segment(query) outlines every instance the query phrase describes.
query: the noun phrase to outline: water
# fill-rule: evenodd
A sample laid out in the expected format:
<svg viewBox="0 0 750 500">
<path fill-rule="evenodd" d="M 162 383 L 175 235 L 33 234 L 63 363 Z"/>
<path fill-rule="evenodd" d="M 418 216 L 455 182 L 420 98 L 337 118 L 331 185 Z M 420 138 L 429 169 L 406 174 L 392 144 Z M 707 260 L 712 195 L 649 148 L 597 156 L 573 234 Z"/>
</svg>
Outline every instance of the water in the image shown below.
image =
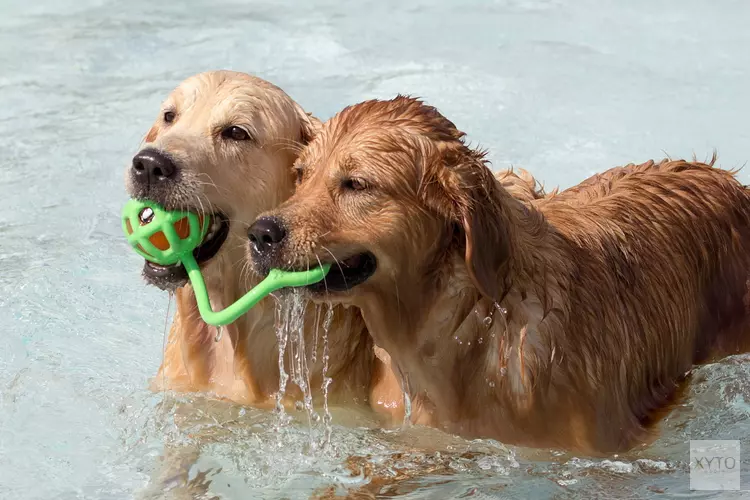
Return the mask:
<svg viewBox="0 0 750 500">
<path fill-rule="evenodd" d="M 322 386 L 324 406 L 324 414 L 323 421 L 326 433 L 324 443 L 326 444 L 330 443 L 332 430 L 332 418 L 328 402 L 328 392 L 332 380 L 328 375 L 328 371 L 330 355 L 328 340 L 328 334 L 333 318 L 334 311 L 332 307 L 329 307 L 324 318 L 323 327 L 323 369 Z"/>
<path fill-rule="evenodd" d="M 310 365 L 314 363 L 317 352 L 317 335 L 321 332 L 317 332 L 312 351 L 305 348 L 305 331 L 304 314 L 307 301 L 298 290 L 285 291 L 277 297 L 276 322 L 276 330 L 278 346 L 279 389 L 276 396 L 277 432 L 287 436 L 288 427 L 292 420 L 286 412 L 282 401 L 286 393 L 289 381 L 295 385 L 302 393 L 302 400 L 297 402 L 295 409 L 306 412 L 309 435 L 309 442 L 306 450 L 312 452 L 329 444 L 332 430 L 331 423 L 331 416 L 328 403 L 328 388 L 332 379 L 327 376 L 329 355 L 328 346 L 328 336 L 333 316 L 333 308 L 328 305 L 316 305 L 316 319 L 320 317 L 320 312 L 324 307 L 326 311 L 322 327 L 323 350 L 322 385 L 323 401 L 322 438 L 319 442 L 316 436 L 317 425 L 321 419 L 313 404 L 313 390 L 310 384 L 312 376 Z"/>
<path fill-rule="evenodd" d="M 592 173 L 617 164 L 662 156 L 706 158 L 717 147 L 723 167 L 739 167 L 747 160 L 750 65 L 750 4 L 746 0 L 680 1 L 551 0 L 322 2 L 43 0 L 0 0 L 0 326 L 0 499 L 127 499 L 150 484 L 156 498 L 200 498 L 201 490 L 222 498 L 306 498 L 329 488 L 408 498 L 666 498 L 676 496 L 734 498 L 688 491 L 687 442 L 690 438 L 741 438 L 748 458 L 750 361 L 740 356 L 698 369 L 687 401 L 662 424 L 663 437 L 650 448 L 607 460 L 506 447 L 490 441 L 465 441 L 414 426 L 385 432 L 366 417 L 331 408 L 331 447 L 311 452 L 307 411 L 288 412 L 293 420 L 278 438 L 275 414 L 206 400 L 150 393 L 145 387 L 160 363 L 167 296 L 141 283 L 138 257 L 125 247 L 117 219 L 125 198 L 121 175 L 167 93 L 186 76 L 209 69 L 224 68 L 253 72 L 283 87 L 308 110 L 325 119 L 343 106 L 369 97 L 390 97 L 399 92 L 423 96 L 467 131 L 473 143 L 489 148 L 496 167 L 525 166 L 549 187 L 571 185 Z M 746 457 L 744 487 L 749 488 Z"/>
</svg>

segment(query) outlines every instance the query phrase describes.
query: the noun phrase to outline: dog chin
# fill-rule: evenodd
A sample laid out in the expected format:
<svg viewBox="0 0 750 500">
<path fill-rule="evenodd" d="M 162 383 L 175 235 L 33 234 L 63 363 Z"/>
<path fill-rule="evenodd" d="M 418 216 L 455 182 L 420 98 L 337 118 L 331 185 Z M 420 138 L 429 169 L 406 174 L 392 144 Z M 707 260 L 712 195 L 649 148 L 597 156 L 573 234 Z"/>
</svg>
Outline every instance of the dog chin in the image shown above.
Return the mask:
<svg viewBox="0 0 750 500">
<path fill-rule="evenodd" d="M 145 262 L 142 272 L 142 275 L 147 284 L 154 286 L 164 291 L 168 291 L 172 292 L 186 285 L 189 281 L 187 272 L 182 265 L 176 265 L 167 267 L 157 268 L 148 262 Z"/>
<path fill-rule="evenodd" d="M 351 290 L 339 291 L 332 291 L 328 292 L 315 289 L 309 289 L 307 286 L 301 289 L 304 297 L 315 304 L 320 304 L 339 305 L 346 309 L 357 306 L 357 300 L 360 296 L 359 294 Z"/>
</svg>

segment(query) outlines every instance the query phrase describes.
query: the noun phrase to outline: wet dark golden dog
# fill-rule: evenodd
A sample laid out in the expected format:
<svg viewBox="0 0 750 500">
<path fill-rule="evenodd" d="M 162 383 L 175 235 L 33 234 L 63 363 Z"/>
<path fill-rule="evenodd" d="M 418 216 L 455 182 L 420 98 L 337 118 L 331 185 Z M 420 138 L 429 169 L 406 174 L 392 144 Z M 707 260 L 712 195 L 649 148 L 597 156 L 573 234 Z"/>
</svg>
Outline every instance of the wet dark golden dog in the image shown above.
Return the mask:
<svg viewBox="0 0 750 500">
<path fill-rule="evenodd" d="M 306 288 L 313 299 L 355 306 L 361 310 L 370 334 L 406 385 L 413 402 L 413 420 L 469 437 L 490 437 L 509 443 L 540 447 L 558 447 L 595 453 L 626 450 L 650 438 L 653 421 L 674 399 L 693 363 L 748 349 L 750 244 L 750 193 L 728 172 L 703 163 L 680 161 L 651 162 L 614 169 L 562 193 L 524 202 L 515 197 L 494 177 L 481 152 L 469 148 L 454 125 L 433 108 L 401 96 L 391 101 L 370 101 L 347 108 L 325 124 L 297 161 L 297 192 L 279 208 L 267 212 L 251 227 L 249 253 L 259 273 L 272 267 L 303 268 L 325 261 L 334 264 L 326 282 Z"/>
</svg>

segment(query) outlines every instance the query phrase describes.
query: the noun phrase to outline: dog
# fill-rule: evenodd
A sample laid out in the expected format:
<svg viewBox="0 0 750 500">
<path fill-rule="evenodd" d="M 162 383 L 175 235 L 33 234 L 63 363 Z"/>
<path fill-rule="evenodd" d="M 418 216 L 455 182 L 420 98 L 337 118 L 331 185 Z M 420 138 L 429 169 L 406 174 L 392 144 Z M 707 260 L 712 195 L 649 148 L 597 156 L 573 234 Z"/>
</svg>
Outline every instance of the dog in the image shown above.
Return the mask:
<svg viewBox="0 0 750 500">
<path fill-rule="evenodd" d="M 198 74 L 182 82 L 163 103 L 158 116 L 126 172 L 126 188 L 131 197 L 154 200 L 169 209 L 193 210 L 210 219 L 212 228 L 194 254 L 201 267 L 214 311 L 233 303 L 260 280 L 246 268 L 244 249 L 247 228 L 261 212 L 274 208 L 291 195 L 295 185 L 292 166 L 302 146 L 309 142 L 321 122 L 306 112 L 282 90 L 267 81 L 245 74 L 223 70 Z M 220 330 L 203 322 L 184 268 L 180 265 L 166 267 L 146 262 L 142 272 L 148 283 L 173 292 L 176 297 L 176 311 L 159 372 L 152 382 L 152 389 L 204 393 L 239 403 L 263 407 L 273 405 L 280 377 L 274 300 L 267 298 L 234 323 Z M 330 355 L 327 376 L 332 378 L 330 393 L 331 401 L 367 401 L 374 371 L 384 376 L 385 371 L 377 367 L 371 342 L 358 311 L 335 307 L 330 318 L 329 341 Z M 317 356 L 317 362 L 310 365 L 310 390 L 317 398 L 322 384 L 322 341 L 314 345 L 314 330 L 319 330 L 326 314 L 312 306 L 306 308 L 306 357 Z M 291 380 L 285 393 L 291 401 L 303 398 L 303 391 Z"/>
<path fill-rule="evenodd" d="M 703 163 L 678 160 L 623 166 L 585 181 L 580 187 L 545 195 L 526 190 L 527 199 L 517 200 L 490 171 L 484 152 L 467 147 L 462 133 L 434 108 L 412 98 L 401 96 L 389 101 L 372 100 L 348 107 L 324 124 L 296 161 L 297 187 L 295 194 L 278 208 L 262 214 L 249 230 L 248 255 L 260 275 L 272 268 L 298 269 L 319 262 L 333 264 L 325 281 L 305 288 L 314 301 L 329 301 L 359 308 L 376 345 L 384 351 L 412 401 L 412 421 L 471 438 L 493 438 L 509 444 L 599 454 L 625 451 L 654 439 L 656 422 L 678 397 L 694 364 L 748 350 L 750 292 L 750 194 L 731 173 Z"/>
</svg>

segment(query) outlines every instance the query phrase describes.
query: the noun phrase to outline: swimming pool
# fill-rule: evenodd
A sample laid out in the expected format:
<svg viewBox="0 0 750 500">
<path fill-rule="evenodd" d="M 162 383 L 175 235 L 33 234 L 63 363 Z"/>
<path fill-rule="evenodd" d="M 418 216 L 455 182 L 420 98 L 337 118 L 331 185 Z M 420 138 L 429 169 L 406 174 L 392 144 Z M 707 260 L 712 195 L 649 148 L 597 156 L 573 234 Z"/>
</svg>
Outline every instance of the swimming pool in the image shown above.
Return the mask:
<svg viewBox="0 0 750 500">
<path fill-rule="evenodd" d="M 201 399 L 149 393 L 146 386 L 161 360 L 168 296 L 141 283 L 139 258 L 126 247 L 119 225 L 119 209 L 126 199 L 122 173 L 169 91 L 188 75 L 219 67 L 254 73 L 281 86 L 307 109 L 324 119 L 351 102 L 403 93 L 422 96 L 452 119 L 477 144 L 487 147 L 496 168 L 513 165 L 527 168 L 548 187 L 567 186 L 609 166 L 665 156 L 706 158 L 717 147 L 722 167 L 739 167 L 750 157 L 747 83 L 750 79 L 750 4 L 741 0 L 679 1 L 512 0 L 453 2 L 215 2 L 196 0 L 177 3 L 52 0 L 3 0 L 0 11 L 0 326 L 0 499 L 127 498 L 152 494 L 157 498 L 230 498 L 299 498 L 352 491 L 405 498 L 661 498 L 677 495 L 720 498 L 722 494 L 688 491 L 688 439 L 739 439 L 750 450 L 750 358 L 739 356 L 697 370 L 688 400 L 662 424 L 663 436 L 649 449 L 601 459 L 507 447 L 491 441 L 466 441 L 424 429 L 376 430 L 366 416 L 334 411 L 331 447 L 310 448 L 324 437 L 321 427 L 307 428 L 306 419 L 279 427 L 274 414 Z M 743 460 L 744 488 L 750 489 L 749 460 Z"/>
</svg>

